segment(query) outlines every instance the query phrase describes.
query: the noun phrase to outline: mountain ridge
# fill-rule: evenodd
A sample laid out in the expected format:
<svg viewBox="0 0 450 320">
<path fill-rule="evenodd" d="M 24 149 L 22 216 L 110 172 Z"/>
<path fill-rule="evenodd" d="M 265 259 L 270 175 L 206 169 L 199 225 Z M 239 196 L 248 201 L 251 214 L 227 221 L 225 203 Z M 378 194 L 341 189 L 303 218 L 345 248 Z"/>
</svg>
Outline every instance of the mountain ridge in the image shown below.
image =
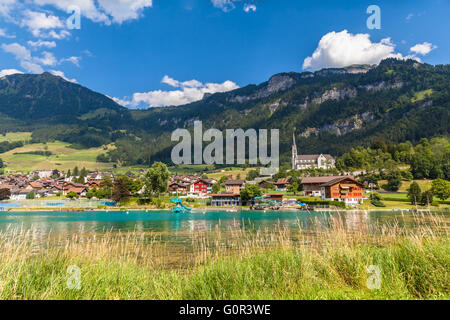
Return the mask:
<svg viewBox="0 0 450 320">
<path fill-rule="evenodd" d="M 32 129 L 34 141 L 60 140 L 91 147 L 113 142 L 117 145 L 116 153 L 112 152 L 106 155 L 109 161 L 124 163 L 148 163 L 153 159 L 168 160 L 171 148 L 170 133 L 177 128 L 191 128 L 195 120 L 204 121 L 204 128 L 253 128 L 280 129 L 282 159 L 288 160 L 292 136 L 295 130 L 300 152 L 341 154 L 358 145 L 367 145 L 376 138 L 397 142 L 408 140 L 417 141 L 421 138 L 448 134 L 448 115 L 450 108 L 450 92 L 448 86 L 450 79 L 450 65 L 433 66 L 419 63 L 413 60 L 403 61 L 388 58 L 376 66 L 362 65 L 325 69 L 314 72 L 283 72 L 272 76 L 267 81 L 257 85 L 250 85 L 228 92 L 205 95 L 203 99 L 186 105 L 135 110 L 127 109 L 119 105 L 109 98 L 79 85 L 73 84 L 51 75 L 11 75 L 0 79 L 0 114 L 6 115 L 8 119 L 0 120 L 0 130 Z M 26 95 L 31 93 L 34 99 L 30 114 L 24 115 L 30 108 Z M 16 79 L 16 84 L 5 85 L 5 79 Z M 53 124 L 56 129 L 50 130 L 46 124 Z M 21 78 L 27 80 L 21 85 L 17 84 Z M 4 101 L 10 102 L 6 107 Z"/>
</svg>

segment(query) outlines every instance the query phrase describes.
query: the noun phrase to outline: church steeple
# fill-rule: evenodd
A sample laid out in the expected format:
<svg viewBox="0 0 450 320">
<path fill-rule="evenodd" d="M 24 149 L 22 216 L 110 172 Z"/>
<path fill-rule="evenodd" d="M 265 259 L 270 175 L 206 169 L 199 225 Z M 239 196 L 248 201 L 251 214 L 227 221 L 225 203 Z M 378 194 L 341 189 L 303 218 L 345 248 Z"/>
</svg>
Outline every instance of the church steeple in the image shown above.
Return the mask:
<svg viewBox="0 0 450 320">
<path fill-rule="evenodd" d="M 292 169 L 295 170 L 296 168 L 296 161 L 298 153 L 297 152 L 297 148 L 295 138 L 295 130 L 294 128 L 293 137 L 292 154 Z"/>
</svg>

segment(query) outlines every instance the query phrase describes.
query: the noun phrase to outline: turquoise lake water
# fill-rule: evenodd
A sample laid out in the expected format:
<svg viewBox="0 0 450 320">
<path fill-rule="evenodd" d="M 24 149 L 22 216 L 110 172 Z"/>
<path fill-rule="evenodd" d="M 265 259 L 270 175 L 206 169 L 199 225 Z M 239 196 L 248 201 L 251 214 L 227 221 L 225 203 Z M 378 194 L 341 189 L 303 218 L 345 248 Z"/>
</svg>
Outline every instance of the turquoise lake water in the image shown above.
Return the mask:
<svg viewBox="0 0 450 320">
<path fill-rule="evenodd" d="M 126 212 L 101 212 L 87 211 L 85 212 L 40 212 L 16 213 L 0 212 L 0 232 L 21 228 L 25 230 L 32 229 L 41 233 L 72 233 L 81 230 L 85 232 L 99 233 L 107 231 L 142 231 L 161 232 L 208 231 L 208 230 L 250 227 L 258 229 L 263 228 L 272 228 L 279 225 L 289 228 L 298 228 L 299 224 L 304 229 L 311 228 L 319 222 L 325 229 L 328 225 L 330 217 L 339 213 L 280 212 L 244 211 L 232 213 L 224 211 L 193 212 L 189 214 L 180 215 L 165 211 L 157 212 L 134 211 Z M 410 213 L 404 212 L 404 216 L 399 212 L 363 212 L 350 212 L 340 213 L 346 226 L 350 228 L 357 227 L 362 224 L 385 223 L 391 223 L 394 218 L 398 218 L 401 224 L 408 224 Z"/>
</svg>

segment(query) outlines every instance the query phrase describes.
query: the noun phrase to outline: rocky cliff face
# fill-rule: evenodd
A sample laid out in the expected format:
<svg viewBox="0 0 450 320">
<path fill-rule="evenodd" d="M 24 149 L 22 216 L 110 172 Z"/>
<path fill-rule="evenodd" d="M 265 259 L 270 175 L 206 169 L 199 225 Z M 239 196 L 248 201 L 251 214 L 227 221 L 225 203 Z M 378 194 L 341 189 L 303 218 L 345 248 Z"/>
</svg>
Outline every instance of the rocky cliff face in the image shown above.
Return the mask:
<svg viewBox="0 0 450 320">
<path fill-rule="evenodd" d="M 397 89 L 401 88 L 406 84 L 402 81 L 397 81 L 393 83 L 388 83 L 383 81 L 383 82 L 372 84 L 361 86 L 358 87 L 358 88 L 370 91 L 381 91 L 386 90 Z"/>
<path fill-rule="evenodd" d="M 307 138 L 313 135 L 318 135 L 322 132 L 328 132 L 334 134 L 338 136 L 342 136 L 347 134 L 355 130 L 362 129 L 365 123 L 374 120 L 374 116 L 370 112 L 366 112 L 361 114 L 357 114 L 351 117 L 335 121 L 334 123 L 327 124 L 319 128 L 307 128 L 301 135 L 302 137 Z"/>
<path fill-rule="evenodd" d="M 248 96 L 236 96 L 230 99 L 230 102 L 237 103 L 243 103 L 251 100 L 255 100 L 264 98 L 268 97 L 273 94 L 281 91 L 285 91 L 295 85 L 296 81 L 293 78 L 286 74 L 280 74 L 272 77 L 267 84 L 267 85 L 253 94 Z"/>
</svg>

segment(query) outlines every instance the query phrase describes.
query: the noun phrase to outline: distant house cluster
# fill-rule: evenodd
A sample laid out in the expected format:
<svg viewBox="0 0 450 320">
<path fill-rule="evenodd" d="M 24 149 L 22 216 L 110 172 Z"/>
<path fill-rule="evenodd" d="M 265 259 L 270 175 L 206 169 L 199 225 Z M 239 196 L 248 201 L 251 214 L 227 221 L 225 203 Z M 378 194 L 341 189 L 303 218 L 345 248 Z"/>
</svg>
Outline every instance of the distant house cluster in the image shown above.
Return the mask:
<svg viewBox="0 0 450 320">
<path fill-rule="evenodd" d="M 0 177 L 0 189 L 8 189 L 11 195 L 10 200 L 20 201 L 22 200 L 26 200 L 28 195 L 33 194 L 33 198 L 40 198 L 53 197 L 59 195 L 65 196 L 72 192 L 76 194 L 79 197 L 85 197 L 87 192 L 94 187 L 98 189 L 100 188 L 100 182 L 106 174 L 112 177 L 111 173 L 105 172 L 101 173 L 96 171 L 88 173 L 88 174 L 84 179 L 84 183 L 77 183 L 73 181 L 75 177 L 68 177 L 57 170 L 53 170 L 49 171 L 35 171 L 30 174 L 26 175 L 23 174 Z"/>
<path fill-rule="evenodd" d="M 193 175 L 173 175 L 170 177 L 169 188 L 170 193 L 176 193 L 183 194 L 194 197 L 206 197 L 212 193 L 212 187 L 217 181 L 213 179 L 209 179 L 203 178 L 200 175 L 197 174 Z"/>
</svg>

